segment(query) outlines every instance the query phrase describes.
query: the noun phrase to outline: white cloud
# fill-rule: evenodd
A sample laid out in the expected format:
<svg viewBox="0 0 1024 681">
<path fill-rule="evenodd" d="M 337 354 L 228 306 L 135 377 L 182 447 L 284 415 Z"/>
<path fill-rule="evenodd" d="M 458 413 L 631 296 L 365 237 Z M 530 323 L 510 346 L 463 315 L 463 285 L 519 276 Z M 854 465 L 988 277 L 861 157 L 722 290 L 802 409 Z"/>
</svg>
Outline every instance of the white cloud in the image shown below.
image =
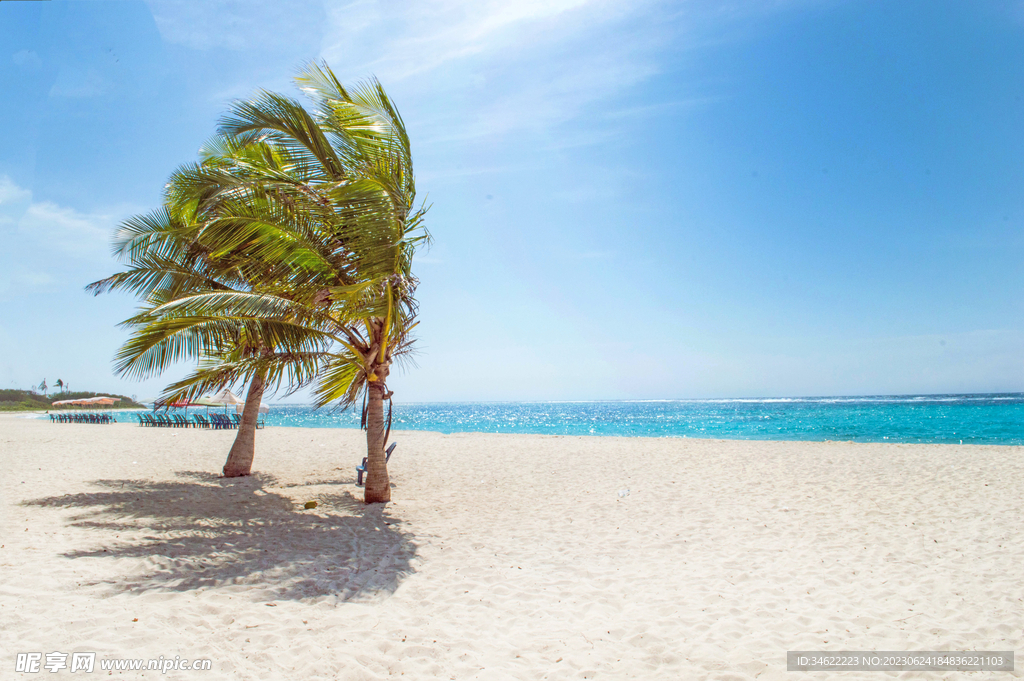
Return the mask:
<svg viewBox="0 0 1024 681">
<path fill-rule="evenodd" d="M 706 92 L 675 93 L 673 101 L 637 106 L 628 96 L 630 89 L 662 72 L 666 52 L 692 49 L 707 43 L 716 26 L 819 0 L 708 0 L 684 2 L 673 0 L 305 0 L 295 4 L 234 0 L 146 0 L 164 41 L 199 50 L 222 48 L 324 58 L 346 83 L 373 75 L 379 77 L 414 127 L 418 146 L 502 136 L 528 130 L 545 132 L 590 113 L 610 124 L 617 115 L 634 118 L 663 114 L 667 110 L 698 107 L 712 100 Z M 576 126 L 550 138 L 558 147 L 598 143 L 605 137 L 593 126 Z M 249 95 L 252 89 L 251 78 L 219 91 L 218 99 Z M 276 87 L 273 74 L 260 80 L 261 87 Z"/>
<path fill-rule="evenodd" d="M 630 29 L 657 5 L 650 0 L 624 2 L 609 0 L 497 1 L 429 0 L 412 4 L 365 1 L 329 7 L 330 25 L 324 40 L 323 56 L 345 80 L 376 74 L 394 96 L 398 91 L 413 104 L 399 101 L 404 110 L 414 110 L 421 145 L 497 136 L 525 129 L 544 130 L 573 119 L 597 103 L 608 100 L 659 72 L 657 52 L 671 42 L 673 29 L 647 26 L 643 32 Z"/>
<path fill-rule="evenodd" d="M 12 207 L 23 206 L 27 207 L 31 200 L 32 195 L 31 191 L 17 186 L 8 176 L 0 176 L 0 219 L 2 219 L 5 211 L 12 210 Z"/>
<path fill-rule="evenodd" d="M 600 144 L 629 123 L 706 106 L 722 97 L 698 84 L 671 94 L 671 101 L 636 103 L 636 88 L 663 73 L 667 64 L 679 65 L 679 55 L 722 40 L 723 27 L 757 26 L 764 16 L 821 0 L 690 0 L 423 0 L 414 3 L 389 0 L 359 0 L 345 3 L 326 3 L 328 21 L 323 39 L 322 55 L 345 82 L 375 74 L 383 83 L 407 117 L 419 148 L 460 142 L 487 142 L 527 133 L 536 135 L 531 144 L 560 149 Z"/>
<path fill-rule="evenodd" d="M 111 214 L 86 213 L 48 201 L 34 201 L 32 191 L 21 187 L 6 176 L 0 176 L 0 230 L 16 234 L 16 239 L 21 243 L 32 242 L 37 249 L 52 250 L 85 258 L 92 258 L 101 253 L 106 254 L 109 248 L 111 232 L 120 218 Z"/>
<path fill-rule="evenodd" d="M 521 40 L 510 40 L 510 31 L 527 26 L 542 30 L 572 10 L 601 3 L 584 0 L 536 0 L 503 1 L 429 0 L 413 3 L 362 1 L 331 4 L 328 9 L 330 25 L 324 48 L 324 58 L 333 63 L 351 63 L 360 59 L 350 70 L 373 71 L 381 78 L 400 80 L 430 71 L 455 60 L 511 48 L 514 41 L 520 44 L 517 50 L 522 48 Z"/>
<path fill-rule="evenodd" d="M 55 248 L 71 254 L 82 254 L 88 252 L 104 251 L 108 249 L 111 233 L 116 220 L 110 215 L 86 214 L 47 201 L 31 204 L 19 223 L 19 231 L 34 238 L 45 241 Z"/>
<path fill-rule="evenodd" d="M 13 271 L 0 275 L 0 293 L 6 293 L 13 290 L 26 290 L 37 291 L 47 287 L 56 282 L 55 278 L 47 272 L 27 270 L 19 267 Z"/>
</svg>

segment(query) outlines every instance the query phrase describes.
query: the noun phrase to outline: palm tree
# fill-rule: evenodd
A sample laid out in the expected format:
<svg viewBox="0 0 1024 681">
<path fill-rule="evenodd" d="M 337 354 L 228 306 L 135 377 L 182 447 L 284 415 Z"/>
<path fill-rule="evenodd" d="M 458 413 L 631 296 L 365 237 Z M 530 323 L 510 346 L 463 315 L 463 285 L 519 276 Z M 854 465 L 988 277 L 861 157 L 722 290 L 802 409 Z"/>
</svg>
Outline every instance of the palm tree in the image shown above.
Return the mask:
<svg viewBox="0 0 1024 681">
<path fill-rule="evenodd" d="M 261 293 L 252 287 L 253 276 L 240 276 L 238 265 L 227 258 L 213 258 L 196 225 L 178 220 L 167 209 L 126 220 L 115 237 L 115 250 L 129 267 L 124 271 L 88 285 L 87 289 L 97 293 L 128 289 L 146 301 L 141 311 L 121 324 L 135 331 L 115 357 L 115 373 L 141 379 L 161 373 L 180 359 L 197 361 L 197 368 L 187 377 L 168 386 L 157 400 L 158 404 L 194 399 L 197 395 L 239 382 L 249 384 L 242 420 L 224 467 L 226 478 L 250 474 L 254 457 L 255 431 L 260 401 L 267 388 L 275 389 L 283 383 L 300 386 L 310 383 L 316 355 L 327 347 L 311 327 L 299 327 L 285 320 L 257 318 L 243 309 L 217 313 L 217 301 L 227 296 L 259 301 Z"/>
<path fill-rule="evenodd" d="M 314 227 L 307 235 L 314 243 L 340 257 L 313 260 L 304 267 L 302 281 L 296 284 L 304 303 L 283 306 L 294 309 L 294 316 L 316 322 L 318 330 L 331 334 L 337 345 L 321 359 L 324 370 L 316 379 L 317 408 L 338 399 L 347 408 L 364 396 L 363 424 L 367 432 L 367 474 L 364 498 L 367 503 L 390 501 L 390 486 L 384 453 L 387 434 L 382 404 L 392 396 L 386 385 L 392 364 L 410 351 L 418 306 L 414 296 L 417 282 L 410 269 L 416 248 L 430 241 L 422 222 L 426 208 L 414 209 L 415 189 L 410 143 L 402 118 L 377 80 L 347 90 L 325 64 L 310 64 L 295 80 L 314 102 L 311 113 L 289 97 L 264 92 L 252 101 L 236 103 L 220 125 L 221 135 L 250 150 L 257 197 L 267 197 L 301 215 L 311 217 Z M 256 239 L 271 249 L 279 234 L 267 233 Z"/>
<path fill-rule="evenodd" d="M 55 384 L 62 393 L 64 388 L 64 384 L 61 379 L 57 379 L 56 383 Z"/>
<path fill-rule="evenodd" d="M 46 393 L 48 388 L 45 378 L 44 378 L 42 382 L 40 383 L 38 387 L 41 392 L 45 396 Z"/>
<path fill-rule="evenodd" d="M 334 342 L 335 346 L 319 358 L 323 370 L 316 380 L 317 407 L 338 399 L 347 408 L 364 396 L 368 467 L 365 495 L 366 502 L 389 500 L 390 488 L 383 451 L 386 437 L 383 402 L 392 396 L 385 385 L 392 363 L 409 351 L 417 308 L 411 262 L 415 249 L 430 238 L 422 227 L 423 209 L 413 210 L 415 191 L 409 142 L 403 122 L 381 86 L 375 81 L 347 91 L 325 65 L 312 65 L 296 79 L 316 105 L 311 113 L 289 98 L 265 91 L 252 101 L 236 103 L 221 124 L 218 138 L 205 148 L 203 162 L 181 168 L 168 186 L 169 203 L 192 212 L 220 253 L 235 252 L 244 240 L 246 262 L 259 257 L 261 273 L 278 272 L 270 277 L 279 284 L 285 272 L 288 284 L 275 301 L 264 297 L 260 302 L 268 316 L 286 315 Z M 221 297 L 219 311 L 228 315 L 236 304 L 252 311 L 251 301 Z"/>
<path fill-rule="evenodd" d="M 133 266 L 125 273 L 91 285 L 94 291 L 127 288 L 147 297 L 145 310 L 125 323 L 137 330 L 119 355 L 118 371 L 146 375 L 186 356 L 203 358 L 195 374 L 167 389 L 166 395 L 194 394 L 201 387 L 245 377 L 252 379 L 246 412 L 255 386 L 271 374 L 292 389 L 314 382 L 317 408 L 336 400 L 347 408 L 363 397 L 368 459 L 365 502 L 389 501 L 390 489 L 384 454 L 386 429 L 382 403 L 392 396 L 385 385 L 393 363 L 410 351 L 417 309 L 411 263 L 416 248 L 430 239 L 421 222 L 425 209 L 414 210 L 415 189 L 409 140 L 399 114 L 377 80 L 346 90 L 326 65 L 313 64 L 296 79 L 315 103 L 312 112 L 283 95 L 261 91 L 252 101 L 235 103 L 220 125 L 218 137 L 203 149 L 201 162 L 180 167 L 168 184 L 165 211 L 126 224 L 119 248 Z"/>
</svg>

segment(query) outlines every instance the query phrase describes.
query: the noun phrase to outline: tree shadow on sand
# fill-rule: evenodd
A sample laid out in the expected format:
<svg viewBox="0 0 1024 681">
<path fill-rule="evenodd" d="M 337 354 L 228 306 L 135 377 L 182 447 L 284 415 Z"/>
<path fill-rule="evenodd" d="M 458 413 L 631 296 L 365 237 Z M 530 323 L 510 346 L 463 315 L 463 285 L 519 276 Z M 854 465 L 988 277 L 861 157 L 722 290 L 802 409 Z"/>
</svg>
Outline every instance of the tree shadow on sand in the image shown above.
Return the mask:
<svg viewBox="0 0 1024 681">
<path fill-rule="evenodd" d="M 68 558 L 136 558 L 144 560 L 142 576 L 137 571 L 106 582 L 116 591 L 186 591 L 209 588 L 244 591 L 255 600 L 362 599 L 393 592 L 404 577 L 411 573 L 417 546 L 383 505 L 366 506 L 348 492 L 316 496 L 320 504 L 314 511 L 305 510 L 272 489 L 281 487 L 272 476 L 258 474 L 244 478 L 224 479 L 208 473 L 186 471 L 177 473 L 180 481 L 95 480 L 101 491 L 29 500 L 21 505 L 79 510 L 68 522 L 72 527 L 103 531 L 102 544 L 93 549 L 65 552 Z"/>
</svg>

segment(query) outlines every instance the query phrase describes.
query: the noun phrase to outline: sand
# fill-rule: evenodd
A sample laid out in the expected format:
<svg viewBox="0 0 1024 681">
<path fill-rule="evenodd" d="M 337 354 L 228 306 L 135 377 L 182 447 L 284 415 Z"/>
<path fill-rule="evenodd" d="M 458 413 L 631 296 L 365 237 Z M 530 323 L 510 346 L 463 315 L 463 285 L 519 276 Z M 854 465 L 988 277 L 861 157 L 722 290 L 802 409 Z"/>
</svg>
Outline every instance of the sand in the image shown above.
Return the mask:
<svg viewBox="0 0 1024 681">
<path fill-rule="evenodd" d="M 0 531 L 0 678 L 35 678 L 13 672 L 16 652 L 98 652 L 98 658 L 209 658 L 210 672 L 113 672 L 124 678 L 289 679 L 577 679 L 1021 678 L 1023 672 L 896 672 L 787 673 L 786 650 L 1016 650 L 1024 630 L 1023 449 L 1014 447 L 729 441 L 682 439 L 567 437 L 399 432 L 392 462 L 393 504 L 364 507 L 353 480 L 364 442 L 354 430 L 270 428 L 258 432 L 255 476 L 230 481 L 217 477 L 234 433 L 59 423 L 0 417 Z M 90 676 L 42 670 L 46 678 Z"/>
</svg>

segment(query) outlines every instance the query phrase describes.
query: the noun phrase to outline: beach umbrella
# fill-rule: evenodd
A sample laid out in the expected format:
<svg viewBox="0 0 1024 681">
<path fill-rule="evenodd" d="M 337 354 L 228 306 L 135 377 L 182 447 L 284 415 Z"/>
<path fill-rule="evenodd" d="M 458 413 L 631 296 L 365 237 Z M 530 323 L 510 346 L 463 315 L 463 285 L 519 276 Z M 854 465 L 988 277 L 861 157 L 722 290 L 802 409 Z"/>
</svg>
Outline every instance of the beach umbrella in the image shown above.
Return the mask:
<svg viewBox="0 0 1024 681">
<path fill-rule="evenodd" d="M 209 406 L 221 406 L 221 403 L 213 401 L 213 396 L 207 395 L 208 396 L 203 396 L 195 400 L 191 403 L 196 406 L 203 406 L 207 408 L 207 414 L 209 414 Z"/>
<path fill-rule="evenodd" d="M 83 401 L 89 406 L 110 406 L 121 400 L 117 398 L 105 396 L 98 396 L 91 398 L 87 398 Z"/>
<path fill-rule="evenodd" d="M 244 404 L 245 401 L 236 396 L 230 389 L 226 388 L 214 395 L 209 397 L 211 402 L 218 405 L 224 405 L 225 409 L 225 413 L 227 413 L 227 406 Z"/>
<path fill-rule="evenodd" d="M 209 406 L 204 404 L 200 404 L 194 401 L 179 400 L 166 406 L 169 408 L 180 408 L 184 409 L 187 417 L 187 410 L 189 407 L 204 406 Z"/>
<path fill-rule="evenodd" d="M 261 402 L 259 409 L 259 413 L 264 414 L 269 414 L 270 407 L 266 402 Z M 244 409 L 244 404 L 236 405 L 236 413 L 241 414 Z"/>
<path fill-rule="evenodd" d="M 83 401 L 90 406 L 110 406 L 122 400 L 120 398 L 105 396 L 98 396 L 91 398 L 87 398 Z"/>
<path fill-rule="evenodd" d="M 212 397 L 215 402 L 226 405 L 235 405 L 244 404 L 245 401 L 236 396 L 230 389 L 226 388 L 221 391 Z"/>
</svg>

